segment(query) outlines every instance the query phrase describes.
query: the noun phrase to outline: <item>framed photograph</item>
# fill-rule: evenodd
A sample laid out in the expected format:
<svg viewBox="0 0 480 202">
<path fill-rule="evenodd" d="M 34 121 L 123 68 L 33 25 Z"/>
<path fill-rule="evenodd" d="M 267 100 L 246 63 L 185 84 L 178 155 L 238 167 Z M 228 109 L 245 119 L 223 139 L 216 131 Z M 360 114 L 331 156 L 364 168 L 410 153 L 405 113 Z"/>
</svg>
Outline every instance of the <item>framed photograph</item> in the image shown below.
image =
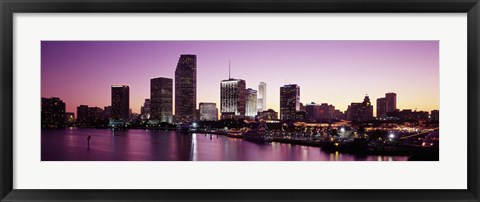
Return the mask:
<svg viewBox="0 0 480 202">
<path fill-rule="evenodd" d="M 1 201 L 267 201 L 360 201 L 381 200 L 404 201 L 479 201 L 478 134 L 479 0 L 385 1 L 250 1 L 131 1 L 127 0 L 59 1 L 38 0 L 34 1 L 1 1 L 1 116 L 0 155 Z"/>
</svg>

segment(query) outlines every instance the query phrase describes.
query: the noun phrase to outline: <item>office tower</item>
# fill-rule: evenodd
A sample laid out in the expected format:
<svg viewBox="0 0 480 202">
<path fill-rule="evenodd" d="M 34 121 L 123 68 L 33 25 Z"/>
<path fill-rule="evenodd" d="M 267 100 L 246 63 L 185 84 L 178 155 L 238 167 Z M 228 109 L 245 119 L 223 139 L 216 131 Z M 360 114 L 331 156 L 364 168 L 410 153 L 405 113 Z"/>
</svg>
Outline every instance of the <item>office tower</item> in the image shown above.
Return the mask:
<svg viewBox="0 0 480 202">
<path fill-rule="evenodd" d="M 282 120 L 294 119 L 295 117 L 296 112 L 300 110 L 300 88 L 298 85 L 294 84 L 290 84 L 288 85 L 284 85 L 284 86 L 280 88 L 280 115 Z"/>
<path fill-rule="evenodd" d="M 231 119 L 244 117 L 246 113 L 246 84 L 245 80 L 229 78 L 228 80 L 222 80 L 220 84 L 221 97 L 220 104 L 221 115 L 221 119 Z"/>
<path fill-rule="evenodd" d="M 178 62 L 175 72 L 175 117 L 177 122 L 187 122 L 195 120 L 196 112 L 196 55 L 181 55 Z"/>
<path fill-rule="evenodd" d="M 203 102 L 199 103 L 199 120 L 204 121 L 217 121 L 218 119 L 218 110 L 216 106 L 216 103 L 206 103 Z"/>
<path fill-rule="evenodd" d="M 256 117 L 258 111 L 257 106 L 257 101 L 258 103 L 257 96 L 257 91 L 250 88 L 249 87 L 246 91 L 246 116 L 250 117 L 251 118 L 255 118 L 255 115 Z"/>
<path fill-rule="evenodd" d="M 397 110 L 396 101 L 396 94 L 392 92 L 388 93 L 385 94 L 386 104 L 386 110 L 387 114 L 389 112 L 393 112 Z"/>
<path fill-rule="evenodd" d="M 42 127 L 53 128 L 58 128 L 65 127 L 65 104 L 61 99 L 56 97 L 51 97 L 53 98 L 42 98 L 41 101 L 41 119 Z"/>
<path fill-rule="evenodd" d="M 349 120 L 357 122 L 369 121 L 373 119 L 373 106 L 372 106 L 369 98 L 368 95 L 366 95 L 363 102 L 359 103 L 352 103 L 349 107 L 348 112 Z"/>
<path fill-rule="evenodd" d="M 112 85 L 111 88 L 111 97 L 112 115 L 112 119 L 125 123 L 129 121 L 129 86 L 127 85 Z"/>
<path fill-rule="evenodd" d="M 381 119 L 385 119 L 387 117 L 387 113 L 386 109 L 387 105 L 386 98 L 378 98 L 376 102 L 377 106 L 376 105 L 376 110 L 377 118 Z"/>
<path fill-rule="evenodd" d="M 170 78 L 166 78 L 160 77 L 151 79 L 150 86 L 150 101 L 149 99 L 150 105 L 150 119 L 154 120 L 158 120 L 160 122 L 165 122 L 172 123 L 173 121 L 172 111 L 173 103 L 173 80 Z M 145 104 L 148 109 L 148 102 L 149 101 L 145 100 Z"/>
<path fill-rule="evenodd" d="M 266 104 L 266 83 L 262 82 L 260 82 L 258 92 L 258 99 L 257 106 L 258 112 L 262 112 L 266 110 L 267 109 Z"/>
</svg>

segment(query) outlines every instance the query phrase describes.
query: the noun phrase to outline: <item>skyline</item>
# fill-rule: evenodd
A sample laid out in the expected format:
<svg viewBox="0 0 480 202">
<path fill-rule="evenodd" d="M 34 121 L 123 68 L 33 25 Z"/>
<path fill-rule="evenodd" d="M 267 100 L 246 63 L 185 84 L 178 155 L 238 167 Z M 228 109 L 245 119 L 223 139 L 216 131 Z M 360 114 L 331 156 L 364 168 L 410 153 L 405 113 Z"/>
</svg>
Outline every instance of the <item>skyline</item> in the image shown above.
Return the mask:
<svg viewBox="0 0 480 202">
<path fill-rule="evenodd" d="M 67 104 L 67 112 L 76 112 L 76 106 L 85 105 L 102 107 L 111 105 L 110 98 L 110 86 L 116 84 L 125 84 L 130 86 L 130 107 L 134 113 L 139 113 L 144 100 L 150 97 L 150 79 L 160 77 L 174 78 L 175 70 L 180 54 L 193 54 L 197 56 L 197 96 L 196 109 L 200 102 L 215 102 L 219 107 L 220 95 L 220 81 L 229 78 L 229 60 L 232 60 L 232 78 L 246 80 L 246 88 L 258 89 L 259 82 L 267 83 L 267 109 L 271 108 L 279 112 L 280 87 L 286 84 L 298 84 L 300 88 L 300 100 L 305 105 L 311 102 L 331 104 L 343 112 L 351 102 L 360 102 L 365 94 L 369 95 L 374 107 L 377 98 L 383 97 L 388 91 L 397 93 L 397 108 L 402 109 L 416 109 L 420 111 L 430 111 L 439 108 L 439 74 L 438 41 L 107 41 L 91 41 L 87 42 L 73 41 L 43 41 L 41 55 L 42 97 L 59 97 Z"/>
</svg>

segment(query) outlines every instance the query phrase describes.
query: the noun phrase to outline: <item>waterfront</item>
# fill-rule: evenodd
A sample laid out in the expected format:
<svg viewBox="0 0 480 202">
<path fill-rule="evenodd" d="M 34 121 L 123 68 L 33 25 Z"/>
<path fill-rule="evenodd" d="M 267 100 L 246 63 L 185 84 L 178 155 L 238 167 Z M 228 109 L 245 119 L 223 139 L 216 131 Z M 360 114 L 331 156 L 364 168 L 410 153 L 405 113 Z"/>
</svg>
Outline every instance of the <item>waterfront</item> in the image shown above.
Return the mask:
<svg viewBox="0 0 480 202">
<path fill-rule="evenodd" d="M 220 135 L 213 135 L 201 133 L 185 134 L 178 134 L 173 131 L 167 131 L 136 129 L 114 131 L 107 129 L 68 128 L 64 129 L 42 129 L 41 148 L 41 161 L 48 161 L 404 161 L 408 160 L 408 156 L 389 156 L 371 155 L 363 156 L 322 151 L 322 148 L 273 142 L 268 144 L 259 144 Z M 87 138 L 91 135 L 90 147 L 87 146 Z"/>
</svg>

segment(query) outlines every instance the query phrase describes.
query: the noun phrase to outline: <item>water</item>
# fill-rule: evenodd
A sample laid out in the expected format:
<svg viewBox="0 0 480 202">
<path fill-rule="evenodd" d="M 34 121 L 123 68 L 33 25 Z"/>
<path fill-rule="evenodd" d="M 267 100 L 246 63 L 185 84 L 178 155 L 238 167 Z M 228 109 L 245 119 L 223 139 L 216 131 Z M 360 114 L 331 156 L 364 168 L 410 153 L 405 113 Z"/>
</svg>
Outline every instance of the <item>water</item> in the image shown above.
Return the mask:
<svg viewBox="0 0 480 202">
<path fill-rule="evenodd" d="M 197 133 L 191 134 L 178 134 L 173 131 L 129 130 L 123 131 L 113 131 L 109 129 L 86 129 L 69 128 L 65 129 L 42 129 L 41 148 L 41 161 L 189 161 L 193 160 L 204 161 L 404 161 L 409 157 L 399 156 L 359 156 L 347 154 L 325 152 L 317 147 L 302 146 L 279 143 L 263 144 L 252 143 L 244 140 L 214 135 Z M 91 135 L 90 147 L 87 146 L 87 136 Z"/>
</svg>

